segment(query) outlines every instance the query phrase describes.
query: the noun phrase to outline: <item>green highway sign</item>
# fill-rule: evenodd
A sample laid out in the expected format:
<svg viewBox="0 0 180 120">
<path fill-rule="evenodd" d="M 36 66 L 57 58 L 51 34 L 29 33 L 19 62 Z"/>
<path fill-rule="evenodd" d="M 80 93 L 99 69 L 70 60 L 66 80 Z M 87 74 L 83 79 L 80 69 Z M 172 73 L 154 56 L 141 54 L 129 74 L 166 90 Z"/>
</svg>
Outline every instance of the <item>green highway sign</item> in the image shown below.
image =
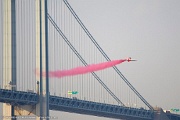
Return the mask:
<svg viewBox="0 0 180 120">
<path fill-rule="evenodd" d="M 175 112 L 179 112 L 180 110 L 180 109 L 178 109 L 172 108 L 171 111 Z"/>
<path fill-rule="evenodd" d="M 78 91 L 68 91 L 69 96 L 70 95 L 74 94 L 78 94 Z"/>
</svg>

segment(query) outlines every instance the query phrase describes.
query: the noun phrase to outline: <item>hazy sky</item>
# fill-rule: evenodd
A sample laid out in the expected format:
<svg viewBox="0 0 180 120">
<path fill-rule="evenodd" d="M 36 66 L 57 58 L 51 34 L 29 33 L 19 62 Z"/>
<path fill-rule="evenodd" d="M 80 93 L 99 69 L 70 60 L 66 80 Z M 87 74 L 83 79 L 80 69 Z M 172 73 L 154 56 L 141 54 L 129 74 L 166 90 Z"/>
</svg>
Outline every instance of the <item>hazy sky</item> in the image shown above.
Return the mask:
<svg viewBox="0 0 180 120">
<path fill-rule="evenodd" d="M 180 62 L 179 48 L 180 42 L 180 12 L 180 0 L 152 0 L 148 1 L 144 0 L 138 0 L 134 1 L 130 0 L 69 0 L 69 2 L 77 14 L 81 19 L 86 26 L 111 59 L 116 59 L 123 58 L 129 56 L 138 60 L 137 62 L 131 64 L 121 65 L 121 71 L 149 103 L 153 106 L 160 106 L 165 109 L 169 109 L 175 107 L 180 108 L 180 94 L 177 93 L 180 92 Z"/>
<path fill-rule="evenodd" d="M 133 63 L 124 65 L 122 63 L 120 70 L 145 99 L 153 106 L 159 106 L 163 108 L 163 109 L 180 108 L 180 65 L 179 44 L 180 46 L 180 6 L 180 0 L 67 0 L 71 5 L 79 17 L 100 45 L 111 59 L 119 59 L 124 58 L 130 56 L 138 61 Z M 106 118 L 89 117 L 63 113 L 58 112 L 58 114 L 61 114 L 61 120 L 96 119 L 103 120 Z M 57 112 L 53 112 L 53 114 L 57 115 Z"/>
<path fill-rule="evenodd" d="M 180 57 L 179 53 L 180 37 L 180 6 L 180 0 L 138 0 L 134 1 L 130 0 L 68 0 L 71 5 L 77 14 L 88 29 L 101 46 L 110 57 L 111 59 L 115 59 L 124 58 L 130 56 L 138 60 L 137 62 L 126 65 L 122 64 L 120 70 L 147 101 L 153 106 L 159 106 L 163 108 L 163 109 L 180 108 L 180 73 Z"/>
</svg>

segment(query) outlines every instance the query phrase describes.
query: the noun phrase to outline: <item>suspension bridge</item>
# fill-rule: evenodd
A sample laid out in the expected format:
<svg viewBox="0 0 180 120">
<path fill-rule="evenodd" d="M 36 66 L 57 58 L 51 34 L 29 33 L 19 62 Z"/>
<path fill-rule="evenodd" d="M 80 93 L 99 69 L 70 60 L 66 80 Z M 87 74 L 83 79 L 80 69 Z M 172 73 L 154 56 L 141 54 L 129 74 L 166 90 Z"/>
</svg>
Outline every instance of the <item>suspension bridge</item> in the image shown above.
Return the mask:
<svg viewBox="0 0 180 120">
<path fill-rule="evenodd" d="M 65 70 L 75 68 L 79 66 L 86 66 L 97 63 L 112 61 L 96 41 L 75 12 L 67 0 L 0 0 L 0 55 L 2 56 L 0 59 L 0 100 L 3 104 L 3 120 L 11 119 L 13 120 L 18 119 L 18 116 L 28 117 L 33 117 L 38 120 L 51 119 L 49 112 L 49 110 L 62 111 L 110 118 L 132 120 L 180 120 L 180 116 L 176 114 L 166 113 L 160 108 L 154 108 L 148 103 L 119 70 L 116 66 L 104 70 L 81 75 L 61 77 L 57 78 L 49 77 L 49 73 L 42 76 L 44 72 L 59 70 Z"/>
</svg>

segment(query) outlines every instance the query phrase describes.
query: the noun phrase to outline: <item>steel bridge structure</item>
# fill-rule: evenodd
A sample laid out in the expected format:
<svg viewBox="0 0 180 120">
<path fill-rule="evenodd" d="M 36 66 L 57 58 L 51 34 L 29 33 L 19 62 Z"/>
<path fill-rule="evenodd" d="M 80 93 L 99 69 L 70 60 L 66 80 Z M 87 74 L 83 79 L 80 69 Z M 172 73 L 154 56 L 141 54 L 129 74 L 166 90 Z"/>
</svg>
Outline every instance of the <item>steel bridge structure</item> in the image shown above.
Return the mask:
<svg viewBox="0 0 180 120">
<path fill-rule="evenodd" d="M 153 108 L 145 99 L 133 86 L 120 71 L 117 66 L 113 66 L 109 69 L 98 72 L 94 72 L 84 75 L 70 76 L 54 78 L 49 74 L 49 71 L 69 69 L 79 66 L 87 66 L 94 63 L 111 61 L 111 60 L 85 26 L 67 0 L 1 0 L 0 5 L 0 55 L 4 57 L 0 57 L 0 102 L 3 103 L 3 116 L 27 116 L 32 115 L 37 116 L 37 120 L 49 119 L 50 114 L 48 110 L 63 111 L 73 113 L 90 115 L 110 118 L 132 120 L 180 120 L 180 115 L 170 113 L 166 113 L 160 108 Z M 71 92 L 76 90 L 78 94 L 68 94 L 69 89 Z M 13 117 L 10 119 L 14 120 L 17 118 Z M 114 82 L 109 81 L 110 79 Z"/>
</svg>

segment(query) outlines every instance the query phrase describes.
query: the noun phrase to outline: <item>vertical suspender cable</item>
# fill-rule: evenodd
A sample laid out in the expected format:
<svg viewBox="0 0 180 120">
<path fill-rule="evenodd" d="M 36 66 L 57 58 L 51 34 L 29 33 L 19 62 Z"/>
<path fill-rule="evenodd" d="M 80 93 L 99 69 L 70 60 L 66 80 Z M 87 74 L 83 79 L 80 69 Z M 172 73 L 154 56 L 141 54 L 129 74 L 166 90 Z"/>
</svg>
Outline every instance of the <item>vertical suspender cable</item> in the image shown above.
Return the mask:
<svg viewBox="0 0 180 120">
<path fill-rule="evenodd" d="M 79 81 L 75 82 L 77 83 L 74 83 L 76 86 L 76 91 L 77 89 L 79 93 L 79 88 L 78 90 L 79 84 L 78 83 L 81 82 L 79 78 Z M 78 26 L 78 32 L 79 30 L 78 34 L 78 38 L 81 44 L 80 30 Z M 81 46 L 80 44 L 79 49 L 82 50 L 82 45 Z M 75 60 L 73 56 L 72 55 L 72 60 L 75 61 Z M 72 23 L 72 16 L 70 16 L 71 20 Z M 75 63 L 77 62 L 73 62 Z M 69 13 L 70 13 L 70 12 L 69 11 Z M 72 34 L 72 33 L 71 32 L 71 34 Z M 74 39 L 74 41 L 75 41 L 75 40 Z M 79 75 L 79 77 L 80 77 L 80 76 Z M 78 95 L 79 97 L 79 94 Z"/>
<path fill-rule="evenodd" d="M 4 66 L 6 61 L 6 58 L 4 58 L 2 59 L 2 64 L 3 65 L 2 68 L 3 68 L 2 71 L 4 71 L 4 73 L 2 74 L 3 75 L 3 79 L 6 79 L 4 74 L 6 74 L 6 69 L 5 70 L 6 66 Z M 6 6 L 5 6 L 5 2 L 4 1 L 2 1 L 3 3 L 2 7 L 4 8 L 2 10 L 3 11 L 2 14 L 3 14 L 3 17 L 6 17 L 2 19 L 5 19 L 7 17 L 4 15 L 5 14 L 5 11 L 4 11 Z M 5 34 L 4 27 L 6 27 L 6 26 L 4 26 L 3 22 L 4 23 L 4 21 L 2 20 L 2 26 L 3 26 L 3 29 L 2 32 L 3 32 L 3 37 L 6 37 L 4 35 Z M 6 54 L 6 49 L 4 49 L 5 46 L 2 46 L 4 48 L 2 49 L 2 53 L 4 55 L 4 52 Z M 6 41 L 4 40 L 4 38 L 3 39 L 2 41 L 3 41 L 3 44 L 5 44 Z M 6 85 L 6 83 L 4 83 L 4 81 L 2 82 L 3 85 Z M 7 89 L 5 86 L 2 86 L 2 88 Z M 6 24 L 5 25 L 6 25 Z M 3 64 L 4 64 L 4 65 Z"/>
<path fill-rule="evenodd" d="M 35 34 L 36 36 L 35 31 L 35 26 L 36 28 L 35 24 L 36 26 L 35 20 L 37 18 L 33 17 L 34 18 L 35 18 L 34 20 L 33 18 L 32 24 L 34 24 L 32 29 L 33 33 L 33 54 L 32 61 L 34 61 L 34 65 L 33 68 L 36 68 L 36 60 L 35 62 L 36 58 L 36 49 L 37 51 L 36 44 L 36 39 Z M 34 88 L 38 93 L 39 95 L 39 89 L 36 88 L 39 88 L 39 85 L 38 87 L 34 87 Z M 36 84 L 39 82 L 36 82 L 36 78 L 34 75 L 35 82 L 35 86 L 38 85 L 40 84 Z M 35 9 L 37 8 L 34 8 L 34 10 L 32 14 L 35 15 L 35 11 L 37 11 Z M 35 0 L 33 3 L 34 7 L 35 5 Z"/>
<path fill-rule="evenodd" d="M 22 64 L 20 64 L 20 70 L 24 69 L 23 68 L 23 58 L 22 55 L 23 57 L 22 53 L 23 55 L 22 51 L 23 52 L 22 50 L 21 52 L 23 43 L 22 40 L 24 35 L 20 36 L 22 37 L 19 36 L 19 42 L 20 46 L 19 44 L 20 48 L 20 54 L 19 52 L 20 56 L 20 61 Z M 20 6 L 21 10 L 20 8 L 20 14 L 19 18 L 21 25 L 20 23 L 21 27 L 19 31 L 23 33 L 22 30 L 23 32 L 23 26 L 22 15 L 23 17 L 22 10 L 23 12 L 22 7 L 22 1 L 20 2 Z M 24 82 L 22 77 L 24 76 L 21 74 L 19 74 L 19 78 L 20 77 L 22 84 L 21 82 L 22 88 L 23 91 L 24 89 Z"/>
<path fill-rule="evenodd" d="M 48 56 L 48 19 L 47 15 L 48 11 L 47 0 L 45 0 L 45 17 L 44 15 L 45 19 L 45 46 L 46 50 L 45 48 L 46 56 L 45 54 L 46 58 L 46 73 L 47 71 L 46 78 L 46 116 L 47 116 L 46 120 L 49 120 L 49 76 L 48 72 L 49 74 L 48 70 L 49 72 Z"/>
<path fill-rule="evenodd" d="M 84 86 L 84 80 L 83 79 L 85 79 L 84 76 L 82 76 L 82 80 L 81 84 L 82 82 L 81 87 L 82 95 L 84 98 L 84 89 L 86 89 L 82 86 Z M 84 33 L 83 35 L 81 34 L 82 35 L 82 39 L 85 39 Z M 85 44 L 83 44 L 83 49 L 85 49 Z"/>
<path fill-rule="evenodd" d="M 28 8 L 29 22 L 28 21 L 29 27 L 29 35 L 28 33 L 29 41 L 29 50 L 30 54 L 29 57 L 30 55 L 29 60 L 30 63 L 29 68 L 30 68 L 28 72 L 29 78 L 28 76 L 29 80 L 29 87 L 32 91 L 33 89 L 31 85 L 33 82 L 32 80 L 31 82 L 32 78 L 32 77 L 30 73 L 30 69 L 32 69 L 32 64 L 33 64 L 31 60 L 32 54 L 31 48 L 32 44 L 32 40 L 31 27 L 33 27 L 29 25 L 33 25 L 31 23 L 31 17 L 32 19 L 30 9 L 31 1 L 29 1 Z"/>
<path fill-rule="evenodd" d="M 59 54 L 57 55 L 56 49 L 59 49 L 59 48 L 56 48 L 57 44 L 58 44 L 58 41 L 57 42 L 55 38 L 56 38 L 56 34 L 55 31 L 52 32 L 54 33 L 54 56 L 53 57 L 54 57 L 54 69 L 56 65 L 55 61 L 56 59 L 60 59 L 58 57 Z M 56 81 L 54 81 L 54 93 L 56 93 Z M 56 12 L 55 13 L 57 13 L 57 0 L 56 0 L 56 2 L 55 2 L 55 7 L 56 9 L 55 10 L 56 10 Z M 58 19 L 56 14 L 55 14 L 56 19 Z M 51 6 L 52 7 L 52 6 Z M 52 8 L 51 8 L 52 9 Z M 52 28 L 51 28 L 52 29 Z M 59 50 L 58 51 L 59 51 Z M 59 90 L 58 91 L 59 91 Z"/>
<path fill-rule="evenodd" d="M 23 57 L 22 55 L 23 61 L 23 70 L 24 74 L 23 75 L 23 79 L 22 77 L 23 81 L 24 91 L 26 91 L 27 86 L 26 88 L 27 84 L 25 84 L 26 75 L 25 70 L 25 49 L 24 51 L 25 47 L 25 41 L 23 40 L 27 39 L 25 37 L 25 17 L 26 19 L 25 14 L 25 9 L 24 11 L 25 6 L 24 8 L 25 4 L 23 0 L 22 5 L 23 3 L 22 7 L 23 11 L 22 17 L 23 15 L 23 18 L 21 18 L 23 22 L 22 21 L 23 25 L 22 23 L 23 27 L 23 34 L 24 32 L 22 41 L 23 45 L 22 44 L 23 52 L 22 50 L 23 54 L 22 53 Z"/>
<path fill-rule="evenodd" d="M 33 39 L 34 41 L 33 37 L 33 33 L 32 28 L 33 28 L 33 23 L 32 22 L 34 17 L 32 16 L 33 10 L 34 9 L 30 10 L 31 9 L 30 6 L 34 6 L 31 4 L 34 2 L 30 2 L 29 8 L 30 14 L 30 25 L 32 25 L 32 26 L 29 27 L 31 28 L 30 31 L 31 40 L 30 38 L 31 45 L 30 49 L 31 57 L 30 62 L 31 60 L 31 69 L 33 69 L 33 64 L 34 64 L 32 59 L 33 57 Z M 33 91 L 35 91 L 34 88 L 33 84 L 36 82 L 34 81 L 32 82 L 31 82 L 30 86 Z M 30 80 L 33 80 L 33 76 L 30 75 Z M 34 80 L 35 80 L 35 79 L 34 78 Z M 35 86 L 36 86 L 36 85 L 35 84 Z"/>
<path fill-rule="evenodd" d="M 22 63 L 21 52 L 22 51 L 20 51 L 22 46 L 21 45 L 22 43 L 20 41 L 21 37 L 20 39 L 20 33 L 22 29 L 22 24 L 19 23 L 22 23 L 20 16 L 23 15 L 20 13 L 23 11 L 19 8 L 21 8 L 21 2 L 17 2 L 19 3 L 19 4 L 18 8 L 19 6 L 18 11 L 19 9 L 18 16 L 18 48 L 19 46 L 18 52 L 19 50 L 18 54 L 19 54 L 18 58 L 19 58 L 18 62 L 20 63 L 21 62 Z M 18 72 L 19 74 L 18 75 L 19 77 L 17 78 L 21 81 L 18 81 L 21 83 L 19 83 L 21 86 L 21 90 L 23 90 L 22 82 L 21 77 L 21 76 L 20 72 Z M 19 65 L 18 71 L 20 71 L 22 64 L 20 64 Z"/>
<path fill-rule="evenodd" d="M 59 17 L 61 17 L 60 21 L 61 19 L 60 24 L 62 27 L 62 17 L 63 11 L 62 13 L 63 10 L 62 5 L 63 7 L 62 2 L 61 0 L 61 7 L 60 5 L 61 11 L 61 16 Z M 64 81 L 62 79 L 60 82 L 61 86 L 61 91 L 63 96 L 64 95 L 63 92 L 63 85 Z M 62 43 L 61 52 L 62 53 L 64 46 Z M 60 58 L 61 60 L 61 65 L 62 65 L 63 58 L 62 57 Z M 63 68 L 61 66 L 59 67 Z M 58 55 L 60 56 L 62 55 Z M 61 45 L 61 42 L 60 43 Z"/>
<path fill-rule="evenodd" d="M 27 29 L 28 33 L 27 31 L 28 35 L 27 33 L 27 38 L 28 42 L 27 43 L 26 42 L 28 51 L 30 54 L 27 55 L 27 64 L 26 62 L 27 66 L 27 72 L 28 80 L 27 78 L 28 82 L 27 81 L 28 85 L 28 87 L 27 85 L 28 89 L 31 89 L 32 91 L 31 87 L 30 76 L 29 72 L 30 73 L 29 69 L 31 68 L 31 64 L 32 64 L 30 61 L 31 53 L 30 48 L 31 44 L 31 37 L 33 36 L 30 36 L 31 32 L 30 34 L 30 29 Z M 29 0 L 27 4 L 26 2 L 27 8 L 27 14 L 26 12 L 27 16 L 27 20 L 28 19 L 26 24 L 28 24 L 28 28 L 30 28 L 30 14 L 29 10 L 30 12 L 29 8 L 30 2 Z"/>
<path fill-rule="evenodd" d="M 0 16 L 1 14 L 0 23 L 0 44 L 1 42 L 0 49 L 0 54 L 3 55 L 3 16 L 2 18 L 3 14 L 3 3 L 4 2 L 0 1 Z M 4 87 L 2 86 L 3 84 L 3 80 L 2 75 L 3 75 L 2 70 L 3 72 L 2 68 L 3 70 L 3 57 L 1 57 L 0 60 L 0 72 L 1 70 L 0 75 L 0 80 L 1 78 L 0 85 L 0 89 Z"/>
<path fill-rule="evenodd" d="M 43 97 L 43 89 L 42 88 L 43 84 L 42 81 L 43 83 L 42 78 L 42 10 L 41 5 L 42 7 L 41 2 L 41 0 L 38 1 L 40 1 L 39 6 L 40 4 L 40 120 L 44 120 L 42 119 L 43 113 L 43 106 L 41 105 L 43 105 L 41 101 L 42 101 Z"/>
<path fill-rule="evenodd" d="M 34 42 L 35 38 L 34 40 L 34 34 L 33 29 L 34 31 L 34 25 L 35 25 L 33 21 L 34 19 L 32 18 L 36 18 L 32 15 L 34 15 L 34 7 L 33 10 L 31 12 L 31 25 L 32 25 L 31 29 L 31 33 L 32 39 L 31 38 L 32 42 L 31 50 L 32 52 L 32 56 L 31 61 L 33 61 L 35 60 L 33 60 L 34 58 L 34 48 L 35 50 Z M 32 76 L 33 77 L 31 78 L 35 80 L 34 83 L 32 83 L 33 90 L 36 91 L 36 83 L 36 79 Z M 35 6 L 34 1 L 33 1 L 30 6 Z M 34 66 L 35 63 L 33 62 L 32 64 L 32 68 L 36 68 Z"/>
<path fill-rule="evenodd" d="M 24 16 L 20 19 L 22 19 L 22 26 L 23 30 L 22 28 L 23 34 L 23 39 L 21 39 L 23 51 L 22 52 L 23 63 L 22 61 L 23 65 L 23 73 L 24 73 L 22 78 L 23 80 L 24 91 L 26 91 L 26 85 L 28 84 L 25 84 L 26 75 L 25 74 L 25 62 L 24 64 L 25 60 L 25 56 L 24 58 L 25 54 L 25 50 L 24 52 L 25 44 L 24 40 L 26 39 L 25 36 L 25 27 L 24 29 L 25 25 L 25 16 L 24 12 L 25 14 L 24 6 L 24 2 L 22 2 L 22 10 L 23 10 L 22 14 L 23 12 L 22 16 Z"/>
<path fill-rule="evenodd" d="M 65 11 L 65 5 L 63 5 L 63 12 L 64 12 L 64 14 L 63 14 L 63 29 L 64 29 L 64 32 L 67 32 L 65 31 L 66 30 L 65 27 L 66 25 L 65 25 L 65 15 L 66 13 L 65 13 L 66 11 Z M 65 78 L 65 90 L 67 90 L 67 77 Z M 67 61 L 65 61 L 65 65 L 67 66 Z M 66 91 L 65 92 L 66 92 Z M 65 94 L 66 94 L 66 93 Z"/>
<path fill-rule="evenodd" d="M 69 38 L 74 40 L 72 34 L 71 36 L 71 32 L 70 28 L 71 24 L 69 23 L 71 23 L 70 14 L 67 10 L 68 18 L 67 23 L 68 25 L 67 26 L 68 30 L 67 35 L 69 35 Z M 70 82 L 70 88 L 73 92 L 74 89 L 74 85 L 73 82 L 72 77 L 68 78 L 71 80 L 67 80 Z M 69 64 L 70 64 L 70 68 L 74 67 L 72 66 L 74 61 L 72 60 L 74 59 L 70 59 Z M 68 48 L 68 52 L 70 58 L 71 56 L 70 51 Z"/>
<path fill-rule="evenodd" d="M 23 48 L 23 41 L 22 40 L 24 36 L 24 34 L 20 37 L 19 35 L 20 41 L 19 40 L 20 44 L 20 58 L 21 56 L 20 62 L 22 63 L 20 67 L 20 70 L 24 69 L 23 68 L 23 51 L 21 51 Z M 23 32 L 23 23 L 22 19 L 23 17 L 22 18 L 23 14 L 22 10 L 23 12 L 22 8 L 23 4 L 22 6 L 22 0 L 20 4 L 21 4 L 21 5 L 20 9 L 21 8 L 20 12 L 21 10 L 20 17 L 19 18 L 21 22 L 20 21 L 21 25 L 20 32 L 24 33 Z M 25 87 L 24 84 L 23 76 L 24 75 L 20 74 L 20 78 L 22 82 L 21 84 L 22 86 L 22 90 L 26 90 L 23 88 Z"/>
</svg>

